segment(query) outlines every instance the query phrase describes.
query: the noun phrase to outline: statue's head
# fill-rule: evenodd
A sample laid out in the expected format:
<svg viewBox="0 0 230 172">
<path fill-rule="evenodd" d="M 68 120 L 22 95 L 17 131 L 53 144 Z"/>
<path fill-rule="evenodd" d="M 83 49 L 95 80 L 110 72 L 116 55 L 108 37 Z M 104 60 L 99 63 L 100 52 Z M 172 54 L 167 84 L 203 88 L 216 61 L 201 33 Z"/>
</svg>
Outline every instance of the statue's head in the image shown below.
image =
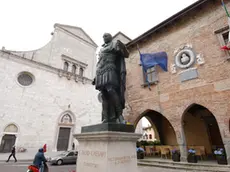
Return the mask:
<svg viewBox="0 0 230 172">
<path fill-rule="evenodd" d="M 112 35 L 110 33 L 106 33 L 103 35 L 104 43 L 106 43 L 106 44 L 112 41 Z"/>
</svg>

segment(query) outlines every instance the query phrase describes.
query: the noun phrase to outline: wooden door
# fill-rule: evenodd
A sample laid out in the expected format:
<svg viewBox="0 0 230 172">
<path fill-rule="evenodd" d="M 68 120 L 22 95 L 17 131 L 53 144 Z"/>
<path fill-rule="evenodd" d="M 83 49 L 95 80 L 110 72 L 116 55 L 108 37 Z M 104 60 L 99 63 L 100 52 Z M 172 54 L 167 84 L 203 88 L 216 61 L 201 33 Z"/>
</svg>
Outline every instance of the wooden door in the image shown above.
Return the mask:
<svg viewBox="0 0 230 172">
<path fill-rule="evenodd" d="M 15 135 L 9 135 L 7 134 L 3 136 L 0 147 L 0 152 L 5 153 L 11 152 L 12 147 L 15 145 L 16 137 Z"/>
<path fill-rule="evenodd" d="M 59 130 L 59 133 L 57 147 L 57 151 L 64 151 L 68 150 L 69 142 L 70 134 L 70 130 L 72 129 L 68 128 L 61 127 Z"/>
</svg>

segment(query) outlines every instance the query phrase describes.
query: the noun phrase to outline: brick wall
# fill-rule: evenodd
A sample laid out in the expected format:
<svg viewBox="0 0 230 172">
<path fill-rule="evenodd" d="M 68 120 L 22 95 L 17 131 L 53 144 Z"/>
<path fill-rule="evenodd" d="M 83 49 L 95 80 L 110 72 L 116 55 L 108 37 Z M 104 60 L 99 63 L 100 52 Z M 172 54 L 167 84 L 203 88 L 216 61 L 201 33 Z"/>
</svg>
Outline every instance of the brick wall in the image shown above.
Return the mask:
<svg viewBox="0 0 230 172">
<path fill-rule="evenodd" d="M 224 51 L 220 50 L 220 43 L 217 36 L 214 32 L 217 30 L 227 26 L 227 17 L 219 1 L 210 1 L 199 8 L 188 13 L 182 18 L 163 28 L 156 33 L 149 36 L 144 40 L 138 42 L 141 52 L 146 53 L 165 51 L 168 55 L 168 72 L 164 72 L 158 66 L 157 68 L 159 83 L 151 86 L 151 91 L 147 88 L 142 88 L 143 80 L 142 68 L 139 65 L 140 58 L 136 46 L 129 47 L 130 55 L 126 62 L 127 68 L 127 103 L 131 109 L 130 114 L 125 116 L 127 120 L 136 124 L 145 110 L 150 109 L 159 112 L 169 120 L 173 127 L 176 133 L 178 143 L 183 143 L 180 139 L 183 135 L 181 123 L 182 116 L 193 103 L 199 104 L 209 109 L 215 117 L 218 123 L 223 140 L 227 145 L 229 141 L 228 119 L 230 118 L 230 105 L 229 101 L 230 93 L 230 61 L 226 61 L 226 55 Z M 179 79 L 179 73 L 182 71 L 177 69 L 177 73 L 173 75 L 170 71 L 170 65 L 174 63 L 174 51 L 180 47 L 187 44 L 191 44 L 195 52 L 202 55 L 205 60 L 205 64 L 200 66 L 196 63 L 193 67 L 197 68 L 199 78 L 192 80 L 181 83 Z M 227 3 L 228 8 L 230 9 L 230 3 Z"/>
</svg>

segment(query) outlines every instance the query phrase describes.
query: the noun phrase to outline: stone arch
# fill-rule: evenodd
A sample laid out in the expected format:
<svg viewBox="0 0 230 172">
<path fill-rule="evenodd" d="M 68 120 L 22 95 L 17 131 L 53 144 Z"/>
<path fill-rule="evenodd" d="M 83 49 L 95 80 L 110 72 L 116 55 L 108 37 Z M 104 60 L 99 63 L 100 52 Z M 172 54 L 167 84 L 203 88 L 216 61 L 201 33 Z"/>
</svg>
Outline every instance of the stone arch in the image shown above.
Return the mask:
<svg viewBox="0 0 230 172">
<path fill-rule="evenodd" d="M 67 113 L 68 114 L 64 114 L 61 119 L 60 122 L 62 124 L 72 124 L 73 123 L 73 119 L 72 119 L 71 115 L 70 115 Z"/>
<path fill-rule="evenodd" d="M 157 129 L 160 140 L 162 144 L 167 145 L 178 145 L 177 142 L 177 140 L 175 130 L 174 128 L 168 119 L 163 115 L 157 111 L 149 109 L 147 109 L 136 118 L 134 122 L 134 124 L 135 128 L 138 122 L 142 117 L 147 117 L 145 118 L 149 119 L 150 123 L 155 125 L 156 129 Z"/>
<path fill-rule="evenodd" d="M 61 123 L 61 121 L 65 115 L 67 115 L 71 118 L 72 122 L 72 124 L 75 124 L 76 118 L 73 112 L 69 110 L 65 111 L 59 115 L 58 119 L 58 123 Z"/>
<path fill-rule="evenodd" d="M 144 117 L 147 112 L 151 111 L 152 110 L 148 109 L 143 112 L 138 116 L 137 117 L 135 120 L 133 125 L 134 125 L 135 128 L 136 126 L 142 117 Z M 153 123 L 148 119 L 151 124 Z M 148 118 L 147 116 L 146 118 Z"/>
<path fill-rule="evenodd" d="M 55 137 L 56 142 L 54 144 L 54 150 L 59 151 L 63 151 L 70 150 L 72 149 L 73 141 L 73 135 L 75 127 L 75 123 L 76 119 L 74 114 L 72 111 L 68 110 L 60 114 L 57 120 L 57 127 L 56 132 L 57 130 Z"/>
<path fill-rule="evenodd" d="M 220 112 L 217 107 L 220 107 L 220 104 L 221 106 L 222 104 L 221 108 L 222 106 L 223 108 L 223 102 L 217 103 L 214 104 L 211 100 L 207 99 L 209 100 L 202 101 L 202 100 L 189 101 L 182 107 L 178 113 L 181 114 L 181 119 L 183 118 L 184 114 L 188 109 L 194 105 L 197 105 L 195 104 L 202 106 L 206 108 L 211 112 L 218 122 L 220 122 L 218 118 L 219 114 L 221 113 L 221 115 L 226 115 L 227 109 Z M 227 107 L 227 104 L 226 105 Z M 217 115 L 218 113 L 218 116 Z"/>
<path fill-rule="evenodd" d="M 7 124 L 4 128 L 4 131 L 2 132 L 7 133 L 19 133 L 19 126 L 15 123 L 11 123 Z"/>
<path fill-rule="evenodd" d="M 201 104 L 196 103 L 192 103 L 186 107 L 182 115 L 181 120 L 182 132 L 183 134 L 186 151 L 188 150 L 186 149 L 193 148 L 197 150 L 197 151 L 201 151 L 204 156 L 215 157 L 214 152 L 215 149 L 221 148 L 225 149 L 218 122 L 214 113 L 205 106 Z M 194 124 L 196 124 L 196 127 L 194 127 Z"/>
<path fill-rule="evenodd" d="M 139 121 L 138 120 L 135 126 L 134 124 L 135 130 L 136 132 L 136 128 L 139 122 L 143 117 L 145 117 L 151 125 L 151 126 L 153 129 L 155 138 L 158 140 L 160 140 L 159 134 L 157 129 L 155 125 L 148 116 L 142 116 L 139 120 Z"/>
<path fill-rule="evenodd" d="M 19 132 L 19 128 L 17 124 L 13 123 L 9 123 L 9 124 L 5 126 L 3 131 L 3 135 L 1 139 L 0 150 L 0 152 L 10 152 L 12 147 L 13 146 L 17 144 L 17 136 Z"/>
</svg>

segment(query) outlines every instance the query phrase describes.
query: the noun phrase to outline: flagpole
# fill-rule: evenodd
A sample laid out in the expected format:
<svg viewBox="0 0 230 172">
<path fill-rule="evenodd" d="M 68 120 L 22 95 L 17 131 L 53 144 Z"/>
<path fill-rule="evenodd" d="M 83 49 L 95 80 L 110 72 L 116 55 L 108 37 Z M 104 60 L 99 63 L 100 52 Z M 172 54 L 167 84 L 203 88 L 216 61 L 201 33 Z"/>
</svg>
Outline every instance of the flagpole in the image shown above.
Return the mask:
<svg viewBox="0 0 230 172">
<path fill-rule="evenodd" d="M 137 49 L 139 53 L 140 54 L 141 54 L 138 43 L 137 45 Z"/>
<path fill-rule="evenodd" d="M 221 0 L 222 4 L 227 16 L 230 17 L 230 15 L 224 2 L 224 0 Z"/>
</svg>

